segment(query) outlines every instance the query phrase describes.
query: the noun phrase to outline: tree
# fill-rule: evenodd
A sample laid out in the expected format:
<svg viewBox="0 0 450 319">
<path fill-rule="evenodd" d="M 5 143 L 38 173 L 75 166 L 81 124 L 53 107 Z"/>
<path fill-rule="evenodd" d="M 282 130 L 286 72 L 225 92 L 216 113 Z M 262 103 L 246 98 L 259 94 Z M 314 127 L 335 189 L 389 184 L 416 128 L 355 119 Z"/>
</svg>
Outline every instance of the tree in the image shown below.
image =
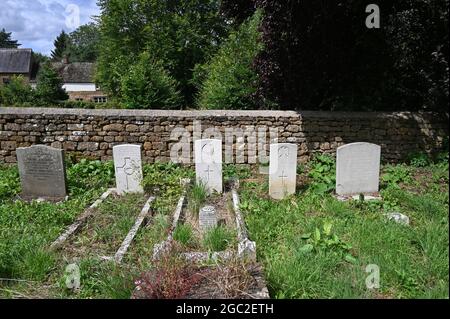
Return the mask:
<svg viewBox="0 0 450 319">
<path fill-rule="evenodd" d="M 120 98 L 120 77 L 127 73 L 129 69 L 144 51 L 150 52 L 155 59 L 161 62 L 164 67 L 176 81 L 183 98 L 182 104 L 186 106 L 192 105 L 197 91 L 193 80 L 193 71 L 197 65 L 205 63 L 216 52 L 227 33 L 228 28 L 223 17 L 219 15 L 219 0 L 170 1 L 156 0 L 100 0 L 99 5 L 101 9 L 100 24 L 100 40 L 97 78 L 99 83 L 112 95 Z"/>
<path fill-rule="evenodd" d="M 57 37 L 54 42 L 54 49 L 51 53 L 52 61 L 56 61 L 60 60 L 66 56 L 69 52 L 68 52 L 70 44 L 70 38 L 68 34 L 63 30 Z"/>
<path fill-rule="evenodd" d="M 48 63 L 43 65 L 40 69 L 37 77 L 37 81 L 36 94 L 38 101 L 38 103 L 45 106 L 54 104 L 63 100 L 67 100 L 68 96 L 64 89 L 62 88 L 63 82 L 55 70 Z"/>
<path fill-rule="evenodd" d="M 154 109 L 158 108 L 169 109 L 180 108 L 180 95 L 177 89 L 177 83 L 168 73 L 159 62 L 152 57 L 149 52 L 143 52 L 140 56 L 138 62 L 132 66 L 127 74 L 122 77 L 121 85 L 122 99 L 122 103 L 128 108 L 140 109 L 138 108 Z"/>
<path fill-rule="evenodd" d="M 98 56 L 98 46 L 100 39 L 99 29 L 97 24 L 93 23 L 89 23 L 81 26 L 76 30 L 70 33 L 69 38 L 69 43 L 68 54 L 72 62 L 95 62 Z"/>
<path fill-rule="evenodd" d="M 256 9 L 255 2 L 254 0 L 222 0 L 220 6 L 220 12 L 230 19 L 235 23 L 239 25 L 240 24 L 253 15 Z"/>
<path fill-rule="evenodd" d="M 260 38 L 259 27 L 261 19 L 261 12 L 257 12 L 254 16 L 240 26 L 237 32 L 232 32 L 217 54 L 213 57 L 210 63 L 205 67 L 206 78 L 200 91 L 198 104 L 201 108 L 214 109 L 221 109 L 225 108 L 234 109 L 251 109 L 256 107 L 253 97 L 256 92 L 258 85 L 258 78 L 253 66 L 254 59 L 262 48 Z"/>
<path fill-rule="evenodd" d="M 449 0 L 405 0 L 393 1 L 381 0 L 377 3 L 381 9 L 381 29 L 369 29 L 364 25 L 367 15 L 365 11 L 366 3 L 352 0 L 340 1 L 295 0 L 275 1 L 256 0 L 257 7 L 265 10 L 261 28 L 263 35 L 264 50 L 257 57 L 255 65 L 260 76 L 258 95 L 261 101 L 270 100 L 277 102 L 283 109 L 365 110 L 448 110 L 445 102 L 448 98 L 448 16 Z"/>
<path fill-rule="evenodd" d="M 0 32 L 0 48 L 17 48 L 22 44 L 18 44 L 18 41 L 11 38 L 11 32 L 5 32 L 7 31 L 3 28 Z"/>
<path fill-rule="evenodd" d="M 7 106 L 19 106 L 31 104 L 33 102 L 34 98 L 33 90 L 29 84 L 25 82 L 24 76 L 13 76 L 10 81 L 7 85 L 0 86 L 0 104 Z"/>
</svg>

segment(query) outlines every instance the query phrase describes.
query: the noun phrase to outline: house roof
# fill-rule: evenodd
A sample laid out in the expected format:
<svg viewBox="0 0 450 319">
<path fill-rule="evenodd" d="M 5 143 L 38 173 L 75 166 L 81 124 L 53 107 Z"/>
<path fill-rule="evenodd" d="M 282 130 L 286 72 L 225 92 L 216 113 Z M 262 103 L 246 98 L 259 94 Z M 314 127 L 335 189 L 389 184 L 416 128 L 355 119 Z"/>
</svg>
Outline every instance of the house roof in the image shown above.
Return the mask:
<svg viewBox="0 0 450 319">
<path fill-rule="evenodd" d="M 51 65 L 58 73 L 61 78 L 62 78 L 64 83 L 94 83 L 95 65 L 94 63 L 83 62 L 67 63 L 59 62 L 55 62 Z"/>
<path fill-rule="evenodd" d="M 0 49 L 0 73 L 24 74 L 29 73 L 31 69 L 32 51 L 31 49 Z"/>
</svg>

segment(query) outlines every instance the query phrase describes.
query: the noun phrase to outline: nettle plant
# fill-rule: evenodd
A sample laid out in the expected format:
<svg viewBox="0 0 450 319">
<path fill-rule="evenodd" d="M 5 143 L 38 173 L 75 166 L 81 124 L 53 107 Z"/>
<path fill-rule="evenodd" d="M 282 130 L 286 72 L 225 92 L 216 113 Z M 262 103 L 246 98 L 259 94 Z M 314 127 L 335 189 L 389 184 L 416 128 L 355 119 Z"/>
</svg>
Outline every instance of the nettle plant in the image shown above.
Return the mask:
<svg viewBox="0 0 450 319">
<path fill-rule="evenodd" d="M 333 224 L 329 221 L 325 221 L 322 228 L 315 227 L 317 228 L 311 233 L 302 234 L 301 239 L 306 241 L 306 244 L 301 247 L 299 251 L 303 253 L 306 253 L 322 251 L 331 251 L 342 255 L 344 259 L 348 262 L 353 263 L 357 262 L 356 258 L 350 253 L 352 246 L 342 240 L 334 233 L 332 231 Z"/>
<path fill-rule="evenodd" d="M 310 187 L 314 192 L 321 193 L 327 193 L 334 189 L 335 185 L 336 178 L 335 173 L 336 164 L 335 160 L 332 156 L 325 154 L 321 154 L 315 156 L 311 162 L 308 175 L 312 180 Z"/>
</svg>

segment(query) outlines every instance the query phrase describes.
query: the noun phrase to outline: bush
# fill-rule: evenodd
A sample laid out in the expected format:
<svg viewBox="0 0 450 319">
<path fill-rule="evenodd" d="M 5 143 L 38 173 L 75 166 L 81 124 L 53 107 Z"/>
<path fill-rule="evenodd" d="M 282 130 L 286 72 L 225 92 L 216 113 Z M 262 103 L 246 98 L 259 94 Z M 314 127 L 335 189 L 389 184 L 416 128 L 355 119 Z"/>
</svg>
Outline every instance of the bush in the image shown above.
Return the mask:
<svg viewBox="0 0 450 319">
<path fill-rule="evenodd" d="M 203 242 L 204 246 L 210 251 L 216 252 L 225 250 L 233 240 L 234 235 L 232 231 L 223 226 L 218 226 L 213 228 L 206 233 L 204 237 Z"/>
<path fill-rule="evenodd" d="M 37 102 L 39 106 L 44 106 L 53 105 L 61 101 L 66 100 L 69 98 L 67 94 L 63 88 L 62 89 L 63 82 L 57 73 L 49 64 L 43 65 L 38 74 L 36 92 Z"/>
<path fill-rule="evenodd" d="M 34 94 L 31 86 L 26 83 L 23 76 L 13 76 L 9 84 L 0 87 L 0 104 L 8 106 L 18 105 L 19 106 L 24 106 L 32 103 L 34 99 Z"/>
<path fill-rule="evenodd" d="M 159 62 L 154 59 L 148 52 L 144 52 L 137 63 L 131 67 L 128 73 L 122 77 L 121 84 L 121 90 L 122 102 L 126 108 L 143 109 L 155 109 L 157 108 L 172 109 L 179 107 L 181 101 L 180 94 L 177 90 L 177 83 L 162 66 Z"/>
<path fill-rule="evenodd" d="M 198 104 L 201 108 L 210 109 L 251 109 L 255 107 L 252 97 L 256 90 L 258 82 L 258 77 L 252 66 L 254 58 L 262 48 L 260 40 L 260 34 L 258 30 L 261 19 L 261 13 L 257 12 L 254 16 L 241 25 L 237 32 L 232 32 L 227 40 L 217 54 L 205 68 L 206 78 L 201 88 L 198 100 Z"/>
</svg>

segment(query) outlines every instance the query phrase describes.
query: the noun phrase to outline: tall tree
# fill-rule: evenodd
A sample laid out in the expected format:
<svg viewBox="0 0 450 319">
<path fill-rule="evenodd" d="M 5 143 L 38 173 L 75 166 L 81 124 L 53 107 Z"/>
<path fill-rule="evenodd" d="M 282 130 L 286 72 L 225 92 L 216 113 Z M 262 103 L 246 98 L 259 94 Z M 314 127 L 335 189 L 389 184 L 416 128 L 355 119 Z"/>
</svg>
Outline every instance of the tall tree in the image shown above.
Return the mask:
<svg viewBox="0 0 450 319">
<path fill-rule="evenodd" d="M 70 44 L 70 38 L 68 34 L 63 30 L 57 37 L 54 42 L 54 49 L 51 53 L 52 60 L 56 61 L 61 59 L 70 52 L 68 52 Z"/>
<path fill-rule="evenodd" d="M 183 98 L 185 106 L 192 106 L 197 91 L 192 79 L 194 70 L 196 65 L 205 63 L 218 48 L 227 32 L 227 26 L 223 18 L 219 13 L 219 0 L 168 1 L 164 0 L 100 0 L 99 5 L 101 9 L 100 26 L 101 39 L 100 46 L 100 56 L 98 62 L 98 78 L 101 85 L 113 94 L 120 97 L 120 77 L 127 73 L 142 52 L 147 51 L 153 55 L 177 82 Z"/>
<path fill-rule="evenodd" d="M 409 110 L 432 109 L 448 109 L 445 102 L 448 98 L 448 18 L 449 0 L 403 0 L 395 1 L 381 0 L 377 2 L 381 10 L 381 29 L 368 29 L 365 24 L 367 3 L 351 0 L 339 1 L 319 0 L 296 0 L 276 1 L 256 0 L 257 6 L 265 11 L 261 28 L 263 35 L 264 49 L 254 62 L 260 77 L 259 99 L 277 102 L 281 108 L 293 109 L 362 110 L 382 110 L 405 109 Z"/>
<path fill-rule="evenodd" d="M 98 47 L 100 39 L 99 29 L 97 24 L 93 23 L 88 23 L 90 24 L 83 25 L 74 31 L 70 33 L 69 37 L 70 43 L 68 50 L 70 57 L 71 61 L 76 62 L 95 62 L 98 56 Z"/>
<path fill-rule="evenodd" d="M 0 48 L 17 48 L 22 44 L 18 44 L 18 41 L 11 38 L 11 32 L 5 32 L 7 31 L 3 28 L 4 29 L 0 30 Z"/>
</svg>

